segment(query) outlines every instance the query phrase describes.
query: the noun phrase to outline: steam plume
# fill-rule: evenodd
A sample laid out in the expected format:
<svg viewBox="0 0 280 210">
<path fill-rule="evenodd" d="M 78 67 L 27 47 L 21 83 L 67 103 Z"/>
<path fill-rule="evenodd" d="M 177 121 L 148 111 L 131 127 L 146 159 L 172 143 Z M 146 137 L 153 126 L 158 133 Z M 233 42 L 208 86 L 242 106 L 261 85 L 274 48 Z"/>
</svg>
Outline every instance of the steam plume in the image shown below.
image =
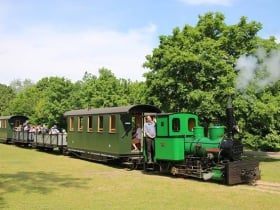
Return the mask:
<svg viewBox="0 0 280 210">
<path fill-rule="evenodd" d="M 243 55 L 237 60 L 235 68 L 239 72 L 237 78 L 236 85 L 236 89 L 237 89 L 243 92 L 248 85 L 253 84 L 256 90 L 273 84 L 280 79 L 280 50 L 273 50 L 267 54 L 263 48 L 259 48 L 255 54 L 247 55 Z"/>
</svg>

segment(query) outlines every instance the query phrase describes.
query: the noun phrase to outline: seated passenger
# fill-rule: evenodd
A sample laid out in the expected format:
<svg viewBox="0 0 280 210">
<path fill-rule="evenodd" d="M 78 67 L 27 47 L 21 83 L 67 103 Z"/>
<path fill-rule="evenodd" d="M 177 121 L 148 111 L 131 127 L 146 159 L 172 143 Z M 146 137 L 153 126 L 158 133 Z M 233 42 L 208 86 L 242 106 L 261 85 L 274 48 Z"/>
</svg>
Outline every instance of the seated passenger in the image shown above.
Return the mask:
<svg viewBox="0 0 280 210">
<path fill-rule="evenodd" d="M 23 127 L 24 131 L 27 131 L 28 132 L 30 128 L 30 125 L 28 120 L 26 120 L 24 124 L 23 122 Z"/>
<path fill-rule="evenodd" d="M 17 126 L 19 127 L 15 127 L 15 130 L 18 131 L 22 131 L 23 129 L 22 125 Z"/>
<path fill-rule="evenodd" d="M 140 124 L 137 124 L 137 128 L 135 133 L 132 138 L 132 142 L 133 150 L 131 151 L 139 151 L 139 150 L 136 145 L 137 144 L 141 144 L 142 136 L 142 130 Z"/>
<path fill-rule="evenodd" d="M 31 126 L 33 127 L 30 127 L 29 132 L 29 139 L 27 140 L 31 141 L 34 141 L 34 134 L 36 131 L 36 130 L 35 126 Z"/>
<path fill-rule="evenodd" d="M 42 134 L 46 134 L 50 131 L 49 130 L 45 124 L 44 123 L 41 127 L 41 132 Z"/>
<path fill-rule="evenodd" d="M 51 130 L 50 128 L 49 134 L 59 134 L 59 130 L 57 128 L 55 124 L 52 128 L 51 126 Z"/>
</svg>

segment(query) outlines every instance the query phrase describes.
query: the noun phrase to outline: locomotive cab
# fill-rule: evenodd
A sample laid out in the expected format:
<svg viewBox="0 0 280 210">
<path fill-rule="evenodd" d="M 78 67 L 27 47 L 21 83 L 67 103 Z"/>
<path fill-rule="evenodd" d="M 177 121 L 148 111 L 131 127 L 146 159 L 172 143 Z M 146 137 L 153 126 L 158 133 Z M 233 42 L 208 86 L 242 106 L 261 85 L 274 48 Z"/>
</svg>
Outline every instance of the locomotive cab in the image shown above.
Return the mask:
<svg viewBox="0 0 280 210">
<path fill-rule="evenodd" d="M 198 119 L 197 115 L 186 113 L 173 113 L 171 114 L 161 114 L 157 116 L 157 136 L 155 140 L 155 152 L 156 156 L 155 159 L 158 160 L 181 161 L 185 159 L 185 141 L 191 141 L 194 134 L 194 128 L 198 126 Z"/>
</svg>

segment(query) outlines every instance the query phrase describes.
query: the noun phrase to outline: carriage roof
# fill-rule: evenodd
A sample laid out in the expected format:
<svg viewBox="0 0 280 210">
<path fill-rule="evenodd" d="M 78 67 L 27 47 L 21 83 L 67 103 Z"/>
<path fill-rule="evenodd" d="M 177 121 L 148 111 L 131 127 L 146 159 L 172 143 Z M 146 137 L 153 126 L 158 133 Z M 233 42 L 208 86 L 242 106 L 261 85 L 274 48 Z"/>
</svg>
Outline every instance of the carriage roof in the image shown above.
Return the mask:
<svg viewBox="0 0 280 210">
<path fill-rule="evenodd" d="M 104 114 L 109 114 L 128 113 L 134 113 L 145 112 L 156 113 L 160 113 L 161 111 L 160 109 L 152 105 L 141 104 L 137 105 L 123 106 L 116 107 L 102 108 L 98 108 L 90 109 L 92 108 L 76 110 L 72 110 L 65 112 L 65 116 L 87 115 Z"/>
<path fill-rule="evenodd" d="M 0 116 L 0 120 L 9 120 L 15 118 L 25 118 L 27 121 L 28 117 L 21 115 L 11 115 L 9 116 Z"/>
</svg>

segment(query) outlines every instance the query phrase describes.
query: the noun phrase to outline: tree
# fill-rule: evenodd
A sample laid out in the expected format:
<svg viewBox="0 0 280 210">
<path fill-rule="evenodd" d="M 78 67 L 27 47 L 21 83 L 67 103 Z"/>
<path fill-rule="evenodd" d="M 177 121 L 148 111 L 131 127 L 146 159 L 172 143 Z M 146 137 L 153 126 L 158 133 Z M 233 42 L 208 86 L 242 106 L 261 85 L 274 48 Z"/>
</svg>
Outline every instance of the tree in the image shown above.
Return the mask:
<svg viewBox="0 0 280 210">
<path fill-rule="evenodd" d="M 71 100 L 72 96 L 72 92 L 74 88 L 73 83 L 69 80 L 64 78 L 56 77 L 50 77 L 48 78 L 44 78 L 37 82 L 36 87 L 38 91 L 40 96 L 37 100 L 37 102 L 34 108 L 34 112 L 33 114 L 34 120 L 37 124 L 41 124 L 46 123 L 49 127 L 55 124 L 61 127 L 65 127 L 64 113 L 72 108 Z"/>
<path fill-rule="evenodd" d="M 266 50 L 262 49 L 258 49 L 256 53 L 242 58 L 242 62 L 237 63 L 242 75 L 237 78 L 240 95 L 239 95 L 236 104 L 239 108 L 237 114 L 239 118 L 243 119 L 244 135 L 247 136 L 251 136 L 251 138 L 246 138 L 245 142 L 251 147 L 258 149 L 274 151 L 280 150 L 280 125 L 279 127 L 280 111 L 279 105 L 280 99 L 280 77 L 279 73 L 280 65 L 280 50 L 276 51 L 273 49 Z M 246 61 L 247 59 L 250 65 L 246 66 Z"/>
<path fill-rule="evenodd" d="M 79 99 L 83 108 L 90 107 L 95 108 L 104 107 L 108 107 L 121 106 L 139 103 L 143 102 L 144 93 L 143 92 L 143 88 L 140 88 L 145 84 L 136 82 L 134 83 L 129 80 L 123 79 L 117 79 L 110 69 L 102 68 L 99 71 L 99 75 L 98 77 L 87 72 L 85 74 L 82 81 L 78 84 L 80 85 Z"/>
<path fill-rule="evenodd" d="M 36 87 L 34 86 L 30 86 L 19 92 L 10 102 L 9 106 L 6 111 L 8 113 L 11 115 L 23 115 L 27 116 L 33 120 L 32 117 L 34 113 L 34 108 L 36 107 L 38 100 L 39 98 L 40 100 L 40 95 Z"/>
<path fill-rule="evenodd" d="M 0 100 L 0 115 L 6 115 L 9 113 L 5 112 L 9 105 L 11 101 L 15 96 L 15 94 L 12 88 L 3 84 L 0 84 L 0 93 L 1 91 Z"/>
<path fill-rule="evenodd" d="M 153 55 L 146 56 L 147 62 L 143 65 L 152 70 L 145 74 L 150 95 L 156 95 L 165 110 L 175 110 L 177 107 L 191 109 L 199 107 L 205 98 L 214 98 L 210 102 L 211 105 L 215 105 L 215 103 L 223 101 L 225 96 L 234 93 L 233 84 L 235 76 L 233 65 L 235 58 L 248 50 L 248 46 L 238 47 L 239 51 L 235 50 L 239 42 L 246 41 L 241 34 L 235 34 L 234 31 L 246 31 L 246 27 L 251 32 L 251 36 L 247 36 L 247 42 L 251 42 L 255 39 L 254 35 L 257 31 L 256 29 L 260 28 L 260 24 L 252 22 L 246 25 L 246 21 L 243 17 L 238 25 L 228 26 L 224 23 L 224 16 L 220 13 L 208 13 L 204 16 L 199 16 L 199 20 L 197 26 L 193 27 L 186 25 L 181 32 L 179 28 L 175 28 L 172 35 L 168 36 L 160 36 L 160 46 L 153 50 Z"/>
<path fill-rule="evenodd" d="M 255 126 L 254 119 L 259 113 L 254 111 L 254 108 L 240 96 L 240 92 L 235 88 L 238 72 L 234 65 L 241 55 L 255 53 L 260 46 L 263 46 L 267 52 L 278 47 L 273 36 L 268 39 L 262 39 L 256 35 L 262 29 L 262 24 L 254 21 L 248 22 L 246 17 L 241 17 L 239 23 L 232 25 L 226 25 L 224 14 L 211 12 L 199 17 L 198 24 L 194 27 L 186 25 L 181 29 L 177 27 L 173 30 L 172 34 L 167 36 L 160 36 L 160 42 L 158 47 L 153 50 L 152 55 L 147 55 L 144 67 L 151 69 L 145 74 L 147 90 L 147 102 L 160 106 L 165 111 L 174 111 L 179 109 L 199 114 L 201 120 L 207 124 L 214 119 L 221 119 L 222 123 L 225 119 L 225 109 L 228 96 L 233 96 L 235 105 L 242 105 L 242 109 L 252 111 L 252 118 L 246 119 L 237 111 L 238 116 L 244 124 L 246 130 L 250 124 Z M 252 92 L 252 97 L 256 97 L 254 92 Z M 276 123 L 272 119 L 270 123 Z"/>
<path fill-rule="evenodd" d="M 39 81 L 34 85 L 24 85 L 24 88 L 17 88 L 15 89 L 20 90 L 10 103 L 9 107 L 8 107 L 6 112 L 10 114 L 21 114 L 29 117 L 31 124 L 45 124 L 49 126 L 56 124 L 61 127 L 65 125 L 65 120 L 63 116 L 64 112 L 72 108 L 71 101 L 71 96 L 73 88 L 73 85 L 70 81 L 63 78 L 55 77 L 48 78 L 44 78 Z M 22 87 L 20 82 L 15 82 L 13 87 Z"/>
<path fill-rule="evenodd" d="M 125 89 L 123 90 L 124 94 L 130 94 L 126 97 L 128 97 L 128 100 L 129 104 L 143 104 L 147 103 L 146 94 L 146 83 L 144 82 L 137 82 L 139 81 L 134 82 L 128 81 L 126 85 L 122 87 Z M 129 90 L 129 93 L 125 93 L 125 90 Z"/>
</svg>

